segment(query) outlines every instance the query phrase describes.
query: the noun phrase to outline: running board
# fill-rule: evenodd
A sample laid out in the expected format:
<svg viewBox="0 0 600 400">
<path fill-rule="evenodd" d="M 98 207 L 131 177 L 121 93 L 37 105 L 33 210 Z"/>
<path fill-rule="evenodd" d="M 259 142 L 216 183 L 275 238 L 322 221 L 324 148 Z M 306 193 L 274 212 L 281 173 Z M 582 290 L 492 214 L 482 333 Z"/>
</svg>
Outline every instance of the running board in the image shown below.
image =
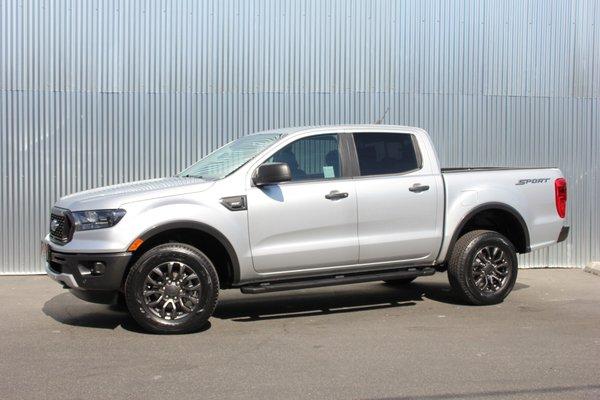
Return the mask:
<svg viewBox="0 0 600 400">
<path fill-rule="evenodd" d="M 241 292 L 245 294 L 257 294 L 271 292 L 301 289 L 340 285 L 375 281 L 401 279 L 432 275 L 436 272 L 433 267 L 425 267 L 423 268 L 411 268 L 399 270 L 371 272 L 371 273 L 350 274 L 320 277 L 316 277 L 286 281 L 266 282 L 258 284 L 247 285 L 240 287 Z"/>
</svg>

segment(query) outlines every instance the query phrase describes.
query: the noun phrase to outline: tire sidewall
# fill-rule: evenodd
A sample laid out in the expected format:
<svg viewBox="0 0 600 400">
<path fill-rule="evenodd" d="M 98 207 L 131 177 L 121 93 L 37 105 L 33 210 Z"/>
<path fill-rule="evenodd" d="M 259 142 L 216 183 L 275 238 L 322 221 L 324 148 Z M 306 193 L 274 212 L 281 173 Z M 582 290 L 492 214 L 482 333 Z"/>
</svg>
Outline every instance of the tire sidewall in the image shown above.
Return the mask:
<svg viewBox="0 0 600 400">
<path fill-rule="evenodd" d="M 464 271 L 464 275 L 465 283 L 470 293 L 482 304 L 495 304 L 501 302 L 512 290 L 516 282 L 518 270 L 518 262 L 515 248 L 510 241 L 500 234 L 493 232 L 488 232 L 472 240 L 468 245 L 461 260 Z M 505 287 L 499 291 L 494 293 L 482 293 L 476 285 L 472 277 L 472 270 L 471 266 L 477 253 L 485 246 L 495 246 L 503 250 L 510 263 L 510 274 L 509 281 Z"/>
<path fill-rule="evenodd" d="M 191 246 L 183 244 L 167 244 L 157 246 L 146 253 L 139 259 L 131 270 L 126 280 L 125 291 L 127 306 L 134 319 L 145 328 L 156 333 L 172 333 L 187 332 L 199 329 L 204 325 L 214 310 L 219 286 L 217 274 L 210 260 L 200 251 Z M 173 261 L 184 263 L 190 267 L 198 276 L 202 285 L 200 293 L 200 308 L 193 313 L 177 320 L 165 320 L 152 313 L 144 302 L 142 294 L 144 282 L 149 272 L 161 263 Z"/>
</svg>

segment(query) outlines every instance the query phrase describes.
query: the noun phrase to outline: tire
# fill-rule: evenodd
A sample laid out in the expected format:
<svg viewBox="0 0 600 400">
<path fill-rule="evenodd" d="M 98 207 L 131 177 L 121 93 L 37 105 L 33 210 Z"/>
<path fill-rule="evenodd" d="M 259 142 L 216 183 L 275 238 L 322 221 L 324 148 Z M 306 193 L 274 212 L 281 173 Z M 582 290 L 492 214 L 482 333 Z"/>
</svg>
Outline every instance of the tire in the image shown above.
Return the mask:
<svg viewBox="0 0 600 400">
<path fill-rule="evenodd" d="M 146 330 L 155 333 L 185 333 L 197 331 L 205 325 L 215 309 L 218 297 L 219 283 L 217 273 L 213 264 L 205 254 L 193 246 L 180 243 L 168 243 L 154 247 L 143 254 L 130 270 L 125 283 L 125 297 L 128 310 L 137 323 Z"/>
<path fill-rule="evenodd" d="M 407 278 L 391 280 L 385 280 L 384 282 L 387 284 L 400 286 L 405 285 L 407 285 L 414 281 L 417 278 L 415 277 L 411 278 Z"/>
<path fill-rule="evenodd" d="M 518 266 L 516 251 L 512 243 L 504 236 L 494 231 L 484 230 L 476 230 L 467 233 L 460 237 L 452 250 L 448 266 L 448 276 L 450 284 L 453 290 L 461 299 L 470 304 L 477 305 L 486 305 L 497 304 L 503 301 L 513 288 L 517 278 Z"/>
</svg>

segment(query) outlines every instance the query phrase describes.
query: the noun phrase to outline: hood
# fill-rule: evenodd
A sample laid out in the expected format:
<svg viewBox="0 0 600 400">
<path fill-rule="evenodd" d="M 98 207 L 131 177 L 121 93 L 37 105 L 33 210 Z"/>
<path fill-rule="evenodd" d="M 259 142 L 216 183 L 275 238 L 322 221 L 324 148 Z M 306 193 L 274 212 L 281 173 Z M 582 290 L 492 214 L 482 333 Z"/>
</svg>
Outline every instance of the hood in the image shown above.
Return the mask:
<svg viewBox="0 0 600 400">
<path fill-rule="evenodd" d="M 205 190 L 212 186 L 213 182 L 196 178 L 182 177 L 172 177 L 166 178 L 147 180 L 108 186 L 75 193 L 61 198 L 55 206 L 75 211 L 101 209 L 113 209 L 127 203 L 161 197 L 186 194 Z"/>
</svg>

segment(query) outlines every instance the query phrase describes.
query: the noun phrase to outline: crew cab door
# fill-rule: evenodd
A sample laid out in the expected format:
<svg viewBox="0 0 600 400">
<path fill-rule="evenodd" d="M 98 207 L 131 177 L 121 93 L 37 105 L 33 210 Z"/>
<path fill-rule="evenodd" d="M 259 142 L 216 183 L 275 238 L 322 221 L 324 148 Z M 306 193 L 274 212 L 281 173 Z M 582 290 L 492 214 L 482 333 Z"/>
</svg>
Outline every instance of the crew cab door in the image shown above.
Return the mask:
<svg viewBox="0 0 600 400">
<path fill-rule="evenodd" d="M 289 165 L 292 175 L 292 181 L 260 187 L 251 186 L 247 193 L 250 243 L 255 271 L 262 273 L 276 273 L 289 271 L 312 270 L 316 271 L 342 265 L 358 263 L 358 251 L 356 194 L 354 181 L 344 173 L 345 169 L 340 156 L 340 134 L 319 134 L 300 138 L 277 151 L 265 162 L 284 162 Z"/>
<path fill-rule="evenodd" d="M 442 238 L 443 208 L 443 196 L 439 171 L 435 174 L 430 164 L 419 149 L 419 144 L 415 134 L 392 132 L 358 132 L 353 134 L 360 176 L 356 178 L 356 184 L 358 207 L 358 234 L 360 246 L 360 263 L 372 263 L 396 261 L 419 264 L 433 262 L 439 250 Z"/>
</svg>

